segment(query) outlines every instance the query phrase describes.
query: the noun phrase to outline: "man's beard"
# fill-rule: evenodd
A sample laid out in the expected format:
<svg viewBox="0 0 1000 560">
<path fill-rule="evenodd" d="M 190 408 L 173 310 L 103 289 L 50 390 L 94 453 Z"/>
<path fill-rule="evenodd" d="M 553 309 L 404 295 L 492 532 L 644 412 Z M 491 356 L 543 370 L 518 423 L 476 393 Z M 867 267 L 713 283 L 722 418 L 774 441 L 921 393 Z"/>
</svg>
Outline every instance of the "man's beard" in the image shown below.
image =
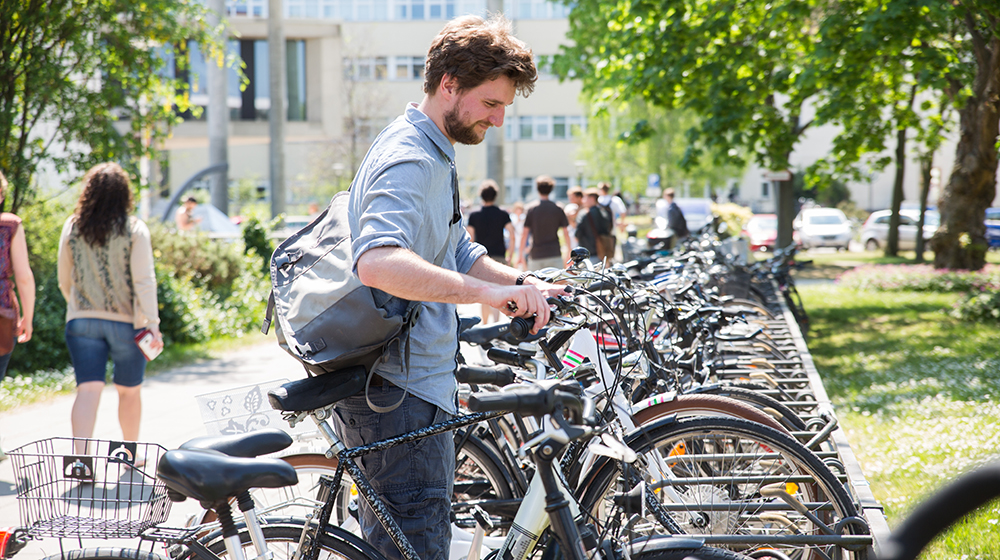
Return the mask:
<svg viewBox="0 0 1000 560">
<path fill-rule="evenodd" d="M 477 145 L 483 141 L 485 134 L 479 135 L 477 129 L 479 122 L 467 125 L 462 122 L 459 112 L 458 104 L 445 114 L 445 130 L 449 137 L 457 143 L 469 145 Z"/>
</svg>

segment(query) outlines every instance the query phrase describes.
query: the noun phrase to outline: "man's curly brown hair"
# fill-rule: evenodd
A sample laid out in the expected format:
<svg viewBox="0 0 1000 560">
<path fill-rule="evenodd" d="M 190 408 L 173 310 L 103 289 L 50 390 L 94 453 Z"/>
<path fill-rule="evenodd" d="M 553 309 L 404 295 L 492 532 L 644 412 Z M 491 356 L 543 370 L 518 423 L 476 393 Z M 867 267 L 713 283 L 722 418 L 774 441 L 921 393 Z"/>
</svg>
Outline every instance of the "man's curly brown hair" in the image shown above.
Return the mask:
<svg viewBox="0 0 1000 560">
<path fill-rule="evenodd" d="M 477 16 L 463 16 L 451 20 L 432 42 L 426 59 L 424 93 L 433 95 L 446 74 L 456 79 L 460 91 L 467 91 L 503 75 L 511 79 L 518 93 L 526 96 L 532 92 L 537 75 L 531 49 L 513 35 L 510 22 L 499 13 L 485 20 Z"/>
<path fill-rule="evenodd" d="M 82 238 L 90 245 L 104 246 L 112 234 L 126 235 L 129 216 L 133 208 L 133 197 L 128 174 L 116 163 L 110 162 L 96 165 L 89 170 L 83 179 L 83 189 L 75 211 L 76 225 Z"/>
</svg>

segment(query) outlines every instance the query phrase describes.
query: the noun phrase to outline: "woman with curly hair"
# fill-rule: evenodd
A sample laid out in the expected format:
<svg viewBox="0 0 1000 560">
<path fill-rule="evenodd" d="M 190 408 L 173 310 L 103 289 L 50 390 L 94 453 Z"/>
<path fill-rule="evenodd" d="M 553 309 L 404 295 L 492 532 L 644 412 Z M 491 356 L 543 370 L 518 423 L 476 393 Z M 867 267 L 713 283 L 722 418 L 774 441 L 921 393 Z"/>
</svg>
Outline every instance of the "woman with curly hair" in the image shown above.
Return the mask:
<svg viewBox="0 0 1000 560">
<path fill-rule="evenodd" d="M 114 381 L 119 397 L 118 417 L 125 441 L 135 441 L 138 436 L 141 413 L 140 389 L 147 360 L 133 338 L 141 329 L 148 328 L 154 335 L 154 348 L 162 348 L 157 305 L 157 291 L 149 229 L 143 222 L 131 214 L 133 201 L 128 174 L 116 163 L 103 163 L 90 168 L 83 180 L 83 189 L 74 214 L 67 219 L 60 240 L 58 258 L 59 285 L 67 303 L 66 339 L 76 376 L 77 392 L 71 415 L 73 437 L 92 437 L 109 357 L 114 363 Z"/>
</svg>

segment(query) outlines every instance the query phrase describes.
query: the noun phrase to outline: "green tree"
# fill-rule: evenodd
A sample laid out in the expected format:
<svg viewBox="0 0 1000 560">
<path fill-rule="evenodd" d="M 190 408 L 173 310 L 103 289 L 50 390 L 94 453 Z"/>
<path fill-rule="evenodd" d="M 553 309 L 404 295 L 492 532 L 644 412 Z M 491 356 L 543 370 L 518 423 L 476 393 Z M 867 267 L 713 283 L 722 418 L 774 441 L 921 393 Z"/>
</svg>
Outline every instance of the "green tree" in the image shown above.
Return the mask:
<svg viewBox="0 0 1000 560">
<path fill-rule="evenodd" d="M 579 158 L 587 162 L 590 174 L 597 174 L 596 179 L 601 180 L 607 178 L 623 191 L 634 197 L 645 193 L 649 173 L 660 174 L 663 188 L 672 187 L 679 190 L 684 183 L 690 183 L 692 196 L 709 196 L 712 188 L 718 193 L 726 188 L 729 181 L 741 173 L 741 166 L 717 163 L 701 158 L 693 164 L 682 165 L 687 151 L 686 131 L 695 124 L 697 118 L 692 112 L 681 110 L 670 110 L 655 106 L 640 99 L 634 99 L 629 102 L 613 107 L 601 107 L 590 119 L 578 153 Z"/>
<path fill-rule="evenodd" d="M 0 0 L 0 166 L 12 184 L 6 199 L 15 212 L 31 197 L 35 172 L 48 165 L 60 172 L 78 173 L 97 162 L 113 160 L 134 168 L 139 157 L 149 154 L 177 118 L 175 109 L 191 109 L 185 84 L 168 77 L 167 62 L 171 57 L 184 67 L 188 39 L 200 42 L 211 56 L 223 56 L 218 30 L 210 30 L 204 22 L 205 8 L 195 0 Z"/>
<path fill-rule="evenodd" d="M 706 153 L 716 161 L 741 164 L 750 156 L 764 169 L 786 170 L 795 144 L 814 123 L 808 116 L 806 103 L 822 86 L 823 75 L 811 72 L 807 64 L 816 46 L 818 20 L 826 3 L 819 0 L 774 0 L 767 2 L 750 2 L 739 0 L 579 0 L 572 3 L 567 36 L 571 42 L 555 58 L 554 70 L 560 75 L 581 77 L 584 91 L 602 103 L 638 97 L 660 107 L 690 110 L 699 118 L 687 131 L 687 143 L 683 165 L 690 166 Z M 791 239 L 791 187 L 788 181 L 779 188 L 779 240 Z"/>
</svg>

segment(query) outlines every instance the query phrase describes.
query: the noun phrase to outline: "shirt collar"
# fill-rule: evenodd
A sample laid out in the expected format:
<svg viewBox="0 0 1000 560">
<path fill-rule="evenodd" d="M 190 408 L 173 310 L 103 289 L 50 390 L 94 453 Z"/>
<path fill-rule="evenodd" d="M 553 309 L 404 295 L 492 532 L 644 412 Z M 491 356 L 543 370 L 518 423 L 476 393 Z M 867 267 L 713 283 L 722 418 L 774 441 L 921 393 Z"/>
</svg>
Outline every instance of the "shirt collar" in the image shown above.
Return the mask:
<svg viewBox="0 0 1000 560">
<path fill-rule="evenodd" d="M 419 110 L 416 103 L 411 103 L 406 106 L 405 116 L 406 120 L 420 130 L 445 154 L 448 159 L 453 162 L 455 158 L 455 148 L 440 129 L 435 122 L 430 119 L 426 114 Z"/>
</svg>

